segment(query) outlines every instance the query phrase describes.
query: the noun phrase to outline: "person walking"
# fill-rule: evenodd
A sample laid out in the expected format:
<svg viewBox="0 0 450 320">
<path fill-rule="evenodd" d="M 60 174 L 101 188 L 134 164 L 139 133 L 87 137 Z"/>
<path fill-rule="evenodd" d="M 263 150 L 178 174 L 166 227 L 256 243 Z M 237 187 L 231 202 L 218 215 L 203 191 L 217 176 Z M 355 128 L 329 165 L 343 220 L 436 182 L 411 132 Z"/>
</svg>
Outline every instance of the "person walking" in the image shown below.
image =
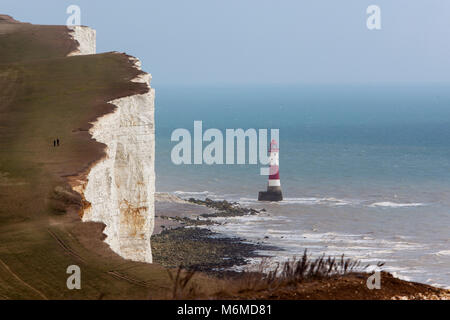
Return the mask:
<svg viewBox="0 0 450 320">
<path fill-rule="evenodd" d="M 60 142 L 58 137 L 56 141 L 58 147 L 59 145 L 60 147 Z"/>
<path fill-rule="evenodd" d="M 56 140 L 53 140 L 53 144 L 55 148 L 56 145 Z"/>
</svg>

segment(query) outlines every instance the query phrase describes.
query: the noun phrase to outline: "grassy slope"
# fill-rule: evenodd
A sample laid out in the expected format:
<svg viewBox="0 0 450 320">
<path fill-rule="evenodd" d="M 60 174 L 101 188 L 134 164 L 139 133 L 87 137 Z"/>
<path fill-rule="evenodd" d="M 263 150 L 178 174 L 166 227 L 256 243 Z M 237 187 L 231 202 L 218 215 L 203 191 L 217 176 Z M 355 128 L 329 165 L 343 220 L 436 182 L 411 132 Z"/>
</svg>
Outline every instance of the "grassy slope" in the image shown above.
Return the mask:
<svg viewBox="0 0 450 320">
<path fill-rule="evenodd" d="M 2 64 L 21 61 L 44 59 L 55 57 L 65 57 L 77 47 L 76 43 L 68 37 L 66 26 L 55 26 L 35 25 L 24 23 L 18 23 L 8 16 L 0 15 L 0 37 L 1 41 L 0 60 Z"/>
<path fill-rule="evenodd" d="M 102 241 L 102 224 L 81 223 L 76 211 L 78 201 L 60 201 L 53 199 L 55 186 L 68 187 L 64 177 L 80 173 L 103 155 L 102 145 L 90 139 L 88 123 L 100 115 L 111 111 L 113 107 L 104 102 L 123 96 L 147 91 L 144 85 L 130 82 L 137 74 L 125 55 L 114 53 L 86 56 L 64 57 L 74 46 L 64 27 L 56 27 L 6 24 L 0 20 L 0 299 L 32 299 L 47 298 L 51 299 L 142 298 L 164 296 L 170 287 L 165 269 L 157 266 L 130 262 L 115 255 Z M 82 272 L 82 290 L 69 291 L 66 287 L 66 268 L 73 264 L 80 265 Z M 61 140 L 61 147 L 54 149 L 52 140 L 57 137 Z M 69 208 L 66 214 L 61 214 L 61 210 Z"/>
</svg>

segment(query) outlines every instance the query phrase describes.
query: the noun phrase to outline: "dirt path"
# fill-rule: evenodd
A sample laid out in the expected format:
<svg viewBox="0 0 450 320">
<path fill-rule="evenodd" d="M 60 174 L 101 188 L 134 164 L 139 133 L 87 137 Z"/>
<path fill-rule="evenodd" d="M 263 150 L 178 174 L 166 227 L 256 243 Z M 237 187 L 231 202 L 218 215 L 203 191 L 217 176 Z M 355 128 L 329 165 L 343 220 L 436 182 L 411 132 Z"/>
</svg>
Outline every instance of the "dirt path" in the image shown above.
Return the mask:
<svg viewBox="0 0 450 320">
<path fill-rule="evenodd" d="M 48 229 L 49 234 L 52 236 L 63 249 L 66 252 L 73 257 L 80 261 L 85 262 L 85 260 L 75 252 L 58 237 L 55 233 Z"/>
<path fill-rule="evenodd" d="M 1 265 L 17 280 L 25 286 L 27 287 L 36 293 L 45 300 L 49 300 L 44 294 L 23 280 L 15 273 L 9 268 L 7 264 L 3 262 L 4 261 L 0 259 L 0 265 Z"/>
<path fill-rule="evenodd" d="M 150 286 L 144 281 L 142 281 L 123 275 L 116 271 L 108 271 L 107 273 L 116 278 L 122 280 L 129 282 L 129 283 L 143 287 L 149 288 Z"/>
</svg>

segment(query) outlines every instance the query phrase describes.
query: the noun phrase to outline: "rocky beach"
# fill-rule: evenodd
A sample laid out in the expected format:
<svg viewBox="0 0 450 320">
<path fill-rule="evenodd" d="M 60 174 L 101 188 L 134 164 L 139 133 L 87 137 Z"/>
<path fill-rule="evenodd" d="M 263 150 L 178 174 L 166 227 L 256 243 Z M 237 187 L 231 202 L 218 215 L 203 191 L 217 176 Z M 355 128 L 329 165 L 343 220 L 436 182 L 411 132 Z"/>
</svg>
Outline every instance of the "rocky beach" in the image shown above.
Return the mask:
<svg viewBox="0 0 450 320">
<path fill-rule="evenodd" d="M 184 200 L 174 195 L 163 193 L 157 193 L 155 197 L 156 202 L 155 229 L 152 239 L 152 249 L 154 262 L 170 268 L 181 266 L 187 269 L 193 269 L 215 275 L 231 274 L 230 267 L 247 265 L 247 258 L 263 257 L 262 251 L 274 248 L 259 242 L 252 243 L 242 238 L 230 237 L 216 233 L 207 228 L 211 225 L 221 223 L 213 219 L 217 217 L 228 217 L 248 215 L 264 214 L 265 212 L 250 208 L 244 208 L 235 203 L 231 203 L 227 201 L 214 201 L 210 199 L 200 200 L 192 198 L 188 200 Z"/>
<path fill-rule="evenodd" d="M 242 238 L 231 237 L 211 231 L 208 226 L 224 222 L 214 218 L 248 215 L 268 215 L 267 211 L 243 207 L 236 203 L 225 201 L 215 201 L 207 198 L 203 200 L 191 198 L 184 200 L 172 194 L 166 193 L 156 193 L 155 231 L 152 237 L 152 249 L 154 262 L 172 270 L 180 267 L 186 270 L 192 270 L 216 279 L 220 279 L 232 289 L 210 293 L 214 298 L 251 299 L 380 299 L 403 300 L 441 300 L 450 298 L 450 291 L 423 284 L 401 280 L 386 272 L 381 271 L 382 283 L 382 290 L 369 290 L 365 282 L 370 275 L 357 261 L 347 260 L 343 264 L 355 264 L 355 268 L 341 274 L 319 275 L 308 277 L 296 283 L 292 281 L 270 280 L 279 282 L 275 285 L 266 283 L 268 277 L 258 274 L 261 269 L 245 268 L 250 258 L 261 258 L 261 267 L 267 260 L 263 250 L 281 249 L 268 245 L 263 241 L 254 243 Z M 181 295 L 180 298 L 203 298 L 201 290 L 196 292 L 195 296 Z M 245 272 L 236 271 L 236 266 Z M 270 286 L 275 287 L 269 290 Z"/>
</svg>

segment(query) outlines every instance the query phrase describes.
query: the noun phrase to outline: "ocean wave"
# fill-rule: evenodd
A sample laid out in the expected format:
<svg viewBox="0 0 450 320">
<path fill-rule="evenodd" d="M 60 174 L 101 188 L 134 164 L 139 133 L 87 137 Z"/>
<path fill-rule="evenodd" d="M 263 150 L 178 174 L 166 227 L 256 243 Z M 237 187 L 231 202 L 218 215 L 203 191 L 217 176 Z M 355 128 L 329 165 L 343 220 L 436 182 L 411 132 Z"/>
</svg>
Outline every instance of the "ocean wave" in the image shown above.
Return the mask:
<svg viewBox="0 0 450 320">
<path fill-rule="evenodd" d="M 439 251 L 435 253 L 434 254 L 434 255 L 441 256 L 446 256 L 450 255 L 450 250 L 442 250 L 440 251 Z"/>
<path fill-rule="evenodd" d="M 411 278 L 399 272 L 403 272 L 404 272 L 408 269 L 404 268 L 396 268 L 390 267 L 392 268 L 385 268 L 385 271 L 387 271 L 391 273 L 393 277 L 404 281 L 411 281 Z M 394 271 L 393 271 L 394 269 L 400 271 L 398 272 Z"/>
<path fill-rule="evenodd" d="M 381 201 L 367 204 L 368 200 L 354 199 L 341 199 L 333 197 L 287 197 L 279 202 L 272 202 L 269 204 L 280 205 L 322 206 L 334 207 L 345 206 L 356 206 L 360 205 L 372 208 L 402 208 L 426 206 L 428 204 L 418 202 L 404 203 L 400 203 L 389 201 Z M 213 200 L 223 200 L 223 199 L 234 202 L 238 202 L 240 205 L 247 206 L 258 204 L 264 204 L 256 198 L 244 197 L 239 197 L 238 195 L 230 194 L 218 195 L 209 191 L 181 191 L 179 190 L 172 193 L 186 200 L 191 197 L 198 198 L 210 198 Z"/>
<path fill-rule="evenodd" d="M 394 208 L 413 207 L 417 207 L 424 206 L 427 204 L 421 203 L 398 203 L 387 201 L 383 202 L 378 202 L 370 204 L 369 207 L 385 207 Z"/>
<path fill-rule="evenodd" d="M 263 215 L 246 215 L 242 216 L 218 217 L 213 217 L 207 218 L 214 221 L 223 223 L 226 222 L 229 224 L 234 224 L 237 226 L 243 225 L 250 224 L 254 226 L 255 221 L 256 222 L 260 224 L 263 223 L 267 221 L 271 221 L 271 225 L 273 225 L 272 221 L 277 220 L 275 221 L 279 221 L 278 217 L 275 218 L 271 216 Z M 261 232 L 265 232 L 266 223 L 265 225 L 261 225 Z M 289 222 L 289 219 L 284 221 Z"/>
<path fill-rule="evenodd" d="M 286 205 L 296 204 L 303 205 L 323 205 L 336 206 L 351 205 L 360 203 L 362 201 L 354 200 L 343 199 L 339 199 L 332 197 L 288 197 L 279 202 L 273 202 L 273 204 Z M 238 202 L 241 204 L 247 204 L 262 203 L 255 198 L 251 198 L 241 197 Z"/>
<path fill-rule="evenodd" d="M 262 221 L 258 221 L 258 216 L 253 216 L 249 219 L 238 217 L 218 226 L 210 226 L 214 230 L 223 233 L 231 233 L 254 243 L 260 241 L 269 245 L 274 245 L 273 249 L 261 251 L 262 255 L 271 257 L 274 261 L 283 261 L 301 256 L 306 248 L 311 257 L 316 258 L 323 254 L 339 258 L 343 254 L 348 258 L 350 257 L 370 266 L 367 271 L 378 270 L 377 263 L 381 261 L 387 264 L 382 269 L 392 273 L 397 277 L 407 280 L 415 277 L 419 272 L 412 268 L 401 265 L 402 256 L 406 252 L 425 248 L 425 245 L 408 241 L 402 241 L 370 237 L 365 234 L 333 232 L 322 233 L 287 229 L 278 229 Z M 257 259 L 247 264 L 245 268 L 251 267 Z M 450 254 L 450 250 L 443 250 L 440 254 Z M 275 219 L 275 217 L 266 217 L 270 219 Z"/>
<path fill-rule="evenodd" d="M 288 197 L 279 202 L 271 202 L 271 204 L 280 205 L 289 205 L 312 206 L 326 206 L 330 207 L 349 206 L 363 206 L 373 208 L 392 208 L 394 209 L 399 208 L 418 207 L 427 206 L 427 204 L 418 202 L 404 203 L 400 203 L 389 201 L 384 201 L 376 202 L 369 204 L 367 200 L 353 199 L 340 199 L 332 197 Z M 241 198 L 237 201 L 242 205 L 260 204 L 261 202 L 254 198 Z"/>
<path fill-rule="evenodd" d="M 332 197 L 299 197 L 295 198 L 284 198 L 283 201 L 277 203 L 283 205 L 289 205 L 293 204 L 304 205 L 320 205 L 335 206 L 339 206 L 352 205 L 358 203 L 359 201 L 350 200 L 346 199 L 339 199 Z"/>
<path fill-rule="evenodd" d="M 200 192 L 194 191 L 176 191 L 172 193 L 175 193 L 173 194 L 182 195 L 206 195 L 211 193 L 208 191 L 198 191 Z"/>
<path fill-rule="evenodd" d="M 434 280 L 430 278 L 431 279 L 427 279 L 426 282 L 432 286 L 442 288 L 448 290 L 450 290 L 450 286 L 446 285 L 448 284 L 438 283 L 434 281 Z"/>
<path fill-rule="evenodd" d="M 306 238 L 315 239 L 325 240 L 328 239 L 345 239 L 352 238 L 350 239 L 362 237 L 364 235 L 356 234 L 347 234 L 331 232 L 327 232 L 325 233 L 304 233 L 303 232 L 302 237 Z"/>
</svg>

